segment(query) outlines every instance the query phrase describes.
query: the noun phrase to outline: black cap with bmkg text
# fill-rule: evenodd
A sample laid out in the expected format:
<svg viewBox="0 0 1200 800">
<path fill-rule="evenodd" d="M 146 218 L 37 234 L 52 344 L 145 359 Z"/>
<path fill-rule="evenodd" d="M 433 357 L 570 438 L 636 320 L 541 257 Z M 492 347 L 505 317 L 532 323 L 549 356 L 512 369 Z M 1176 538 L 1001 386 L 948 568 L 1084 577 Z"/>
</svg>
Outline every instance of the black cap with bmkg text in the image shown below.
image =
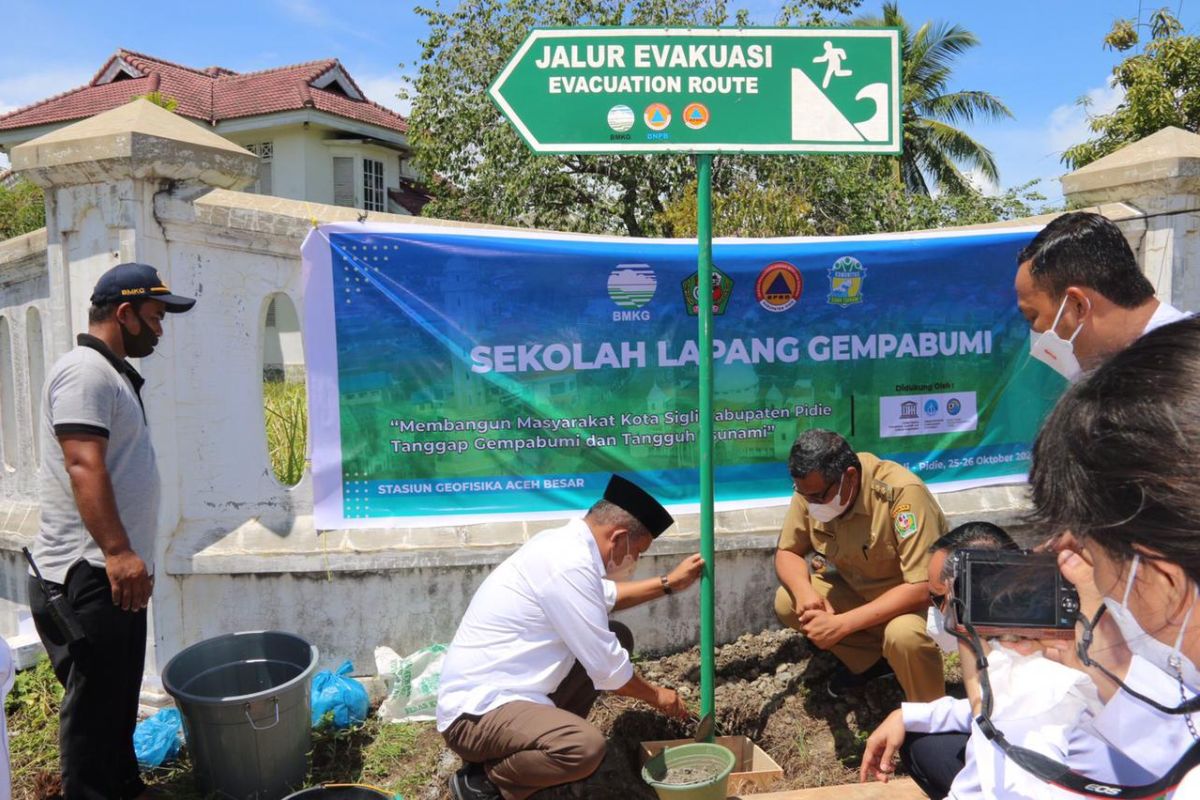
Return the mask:
<svg viewBox="0 0 1200 800">
<path fill-rule="evenodd" d="M 197 300 L 173 294 L 163 282 L 155 268 L 149 265 L 131 262 L 118 265 L 105 272 L 97 282 L 90 300 L 93 305 L 104 305 L 116 302 L 128 302 L 150 298 L 164 303 L 168 312 L 178 313 L 190 310 Z"/>
<path fill-rule="evenodd" d="M 640 522 L 656 538 L 673 524 L 674 520 L 667 510 L 653 497 L 637 485 L 617 475 L 612 475 L 602 498 L 627 512 Z"/>
</svg>

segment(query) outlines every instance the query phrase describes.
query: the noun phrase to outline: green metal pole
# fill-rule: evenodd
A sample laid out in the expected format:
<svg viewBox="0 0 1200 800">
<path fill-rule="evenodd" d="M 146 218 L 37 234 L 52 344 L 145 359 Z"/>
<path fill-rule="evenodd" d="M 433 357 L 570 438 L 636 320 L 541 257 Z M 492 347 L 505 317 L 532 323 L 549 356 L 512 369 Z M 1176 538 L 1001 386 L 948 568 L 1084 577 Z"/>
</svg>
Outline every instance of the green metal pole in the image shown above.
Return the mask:
<svg viewBox="0 0 1200 800">
<path fill-rule="evenodd" d="M 713 713 L 715 704 L 715 594 L 714 590 L 715 554 L 713 509 L 714 498 L 713 417 L 713 285 L 711 206 L 712 155 L 708 154 L 696 155 L 698 174 L 698 214 L 697 218 L 699 302 L 698 316 L 700 357 L 699 365 L 700 463 L 700 533 L 701 553 L 706 565 L 702 573 L 700 587 L 701 619 L 700 647 L 701 667 L 701 714 Z"/>
</svg>

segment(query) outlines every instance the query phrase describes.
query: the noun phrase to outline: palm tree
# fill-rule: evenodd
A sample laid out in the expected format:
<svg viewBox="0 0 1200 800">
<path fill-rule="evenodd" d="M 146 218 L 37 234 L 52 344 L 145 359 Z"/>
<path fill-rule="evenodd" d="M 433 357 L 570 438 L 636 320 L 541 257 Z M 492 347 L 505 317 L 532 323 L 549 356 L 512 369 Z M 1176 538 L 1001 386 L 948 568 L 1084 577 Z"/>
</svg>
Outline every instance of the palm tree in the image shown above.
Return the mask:
<svg viewBox="0 0 1200 800">
<path fill-rule="evenodd" d="M 910 193 L 929 195 L 932 188 L 949 194 L 973 190 L 962 169 L 974 169 L 991 182 L 998 183 L 998 171 L 991 151 L 955 126 L 980 117 L 986 119 L 1013 118 L 1009 109 L 994 95 L 981 91 L 946 91 L 954 61 L 958 56 L 980 43 L 975 34 L 957 25 L 927 22 L 914 32 L 900 13 L 896 2 L 884 2 L 881 17 L 861 17 L 855 20 L 856 25 L 867 27 L 888 26 L 899 28 L 902 46 L 904 151 L 899 163 L 899 176 Z"/>
</svg>

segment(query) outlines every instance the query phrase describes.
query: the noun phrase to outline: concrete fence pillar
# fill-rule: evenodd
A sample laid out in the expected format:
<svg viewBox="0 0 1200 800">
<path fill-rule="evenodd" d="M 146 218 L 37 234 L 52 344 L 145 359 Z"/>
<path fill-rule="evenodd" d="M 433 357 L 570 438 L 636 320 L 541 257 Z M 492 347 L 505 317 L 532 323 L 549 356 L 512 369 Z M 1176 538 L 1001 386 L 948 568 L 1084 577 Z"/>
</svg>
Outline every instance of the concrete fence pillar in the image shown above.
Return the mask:
<svg viewBox="0 0 1200 800">
<path fill-rule="evenodd" d="M 1200 271 L 1195 267 L 1200 261 L 1200 209 L 1200 136 L 1171 126 L 1127 146 L 1064 177 L 1062 181 L 1065 196 L 1072 205 L 1078 207 L 1118 202 L 1133 206 L 1144 215 L 1144 231 L 1137 254 L 1144 271 L 1153 284 L 1159 297 L 1184 310 L 1200 311 Z"/>
<path fill-rule="evenodd" d="M 66 127 L 12 149 L 12 169 L 45 189 L 47 217 L 47 261 L 50 288 L 49 317 L 45 325 L 53 359 L 73 347 L 76 334 L 86 331 L 91 291 L 100 274 L 119 263 L 136 260 L 155 266 L 169 287 L 202 286 L 203 278 L 192 274 L 198 264 L 172 263 L 156 204 L 174 197 L 196 198 L 214 187 L 241 188 L 255 180 L 258 158 L 214 133 L 145 100 L 138 100 Z M 167 320 L 164 338 L 155 354 L 136 365 L 148 381 L 144 394 L 163 486 L 156 561 L 160 574 L 170 534 L 181 522 L 180 491 L 189 462 L 178 433 L 178 389 L 190 366 L 189 356 L 204 333 L 204 316 L 192 313 Z M 178 618 L 179 612 L 168 581 L 158 581 L 150 624 L 157 629 L 163 617 Z M 153 647 L 148 655 L 148 670 L 157 666 Z"/>
</svg>

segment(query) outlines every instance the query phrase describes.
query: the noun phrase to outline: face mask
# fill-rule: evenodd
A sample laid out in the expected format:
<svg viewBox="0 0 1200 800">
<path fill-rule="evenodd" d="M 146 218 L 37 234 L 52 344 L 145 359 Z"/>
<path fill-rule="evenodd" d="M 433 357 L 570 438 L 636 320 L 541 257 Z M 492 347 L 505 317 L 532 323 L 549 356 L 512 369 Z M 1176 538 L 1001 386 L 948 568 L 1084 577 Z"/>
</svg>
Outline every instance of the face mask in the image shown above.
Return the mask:
<svg viewBox="0 0 1200 800">
<path fill-rule="evenodd" d="M 1069 381 L 1077 380 L 1082 368 L 1074 352 L 1073 343 L 1083 328 L 1084 323 L 1080 323 L 1068 340 L 1061 339 L 1056 330 L 1069 298 L 1065 296 L 1050 328 L 1041 334 L 1031 331 L 1031 356 L 1046 364 Z"/>
<path fill-rule="evenodd" d="M 629 543 L 630 534 L 626 533 L 626 555 L 618 562 L 608 561 L 606 564 L 606 577 L 611 580 L 618 582 L 628 580 L 634 572 L 636 565 L 636 557 L 632 553 Z"/>
<path fill-rule="evenodd" d="M 819 522 L 824 523 L 830 522 L 840 516 L 845 511 L 849 504 L 848 500 L 842 501 L 841 496 L 844 480 L 844 476 L 839 483 L 838 490 L 831 502 L 818 504 L 808 503 L 808 509 L 810 516 Z"/>
<path fill-rule="evenodd" d="M 1200 688 L 1200 670 L 1181 650 L 1183 639 L 1193 612 L 1200 601 L 1200 587 L 1196 591 L 1197 596 L 1185 615 L 1173 647 L 1162 642 L 1145 632 L 1127 605 L 1140 562 L 1140 554 L 1135 554 L 1122 601 L 1118 602 L 1112 598 L 1105 596 L 1104 602 L 1130 650 L 1172 677 L 1180 680 L 1187 686 L 1193 689 Z"/>
<path fill-rule="evenodd" d="M 935 606 L 931 606 L 928 610 L 927 615 L 926 632 L 942 651 L 947 654 L 957 652 L 958 648 L 957 639 L 946 630 L 946 619 L 942 611 Z"/>
<path fill-rule="evenodd" d="M 127 357 L 138 358 L 149 356 L 154 350 L 159 338 L 153 331 L 151 327 L 138 312 L 134 311 L 141 325 L 141 332 L 135 335 L 128 330 L 123 323 L 117 322 L 120 326 L 122 341 Z"/>
</svg>

